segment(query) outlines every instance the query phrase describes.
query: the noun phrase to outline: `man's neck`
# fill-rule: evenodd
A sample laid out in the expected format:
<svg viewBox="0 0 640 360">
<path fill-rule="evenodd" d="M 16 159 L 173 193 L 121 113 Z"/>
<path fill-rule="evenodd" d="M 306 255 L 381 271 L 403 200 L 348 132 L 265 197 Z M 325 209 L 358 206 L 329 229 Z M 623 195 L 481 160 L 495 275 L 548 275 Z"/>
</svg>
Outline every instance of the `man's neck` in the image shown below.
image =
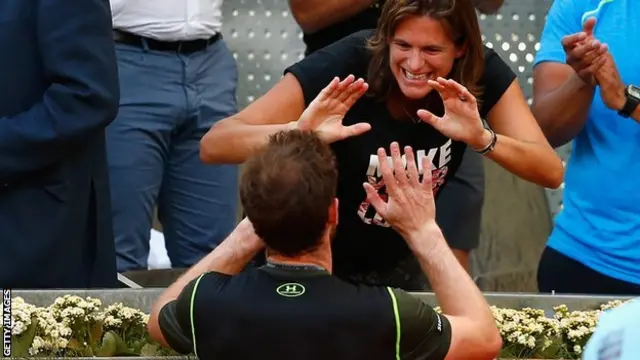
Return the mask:
<svg viewBox="0 0 640 360">
<path fill-rule="evenodd" d="M 330 246 L 321 245 L 319 248 L 312 252 L 294 257 L 288 257 L 278 254 L 273 253 L 271 254 L 267 253 L 267 260 L 276 263 L 291 265 L 311 265 L 323 268 L 330 273 L 332 272 L 332 263 Z"/>
</svg>

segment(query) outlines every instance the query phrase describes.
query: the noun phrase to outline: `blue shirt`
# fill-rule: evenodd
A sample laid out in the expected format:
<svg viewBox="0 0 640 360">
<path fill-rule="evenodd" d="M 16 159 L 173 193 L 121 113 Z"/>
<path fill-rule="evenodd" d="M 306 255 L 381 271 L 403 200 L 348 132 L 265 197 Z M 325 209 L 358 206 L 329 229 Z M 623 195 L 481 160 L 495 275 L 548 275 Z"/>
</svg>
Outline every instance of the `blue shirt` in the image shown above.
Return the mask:
<svg viewBox="0 0 640 360">
<path fill-rule="evenodd" d="M 612 360 L 637 360 L 640 356 L 640 301 L 636 300 L 606 312 L 601 315 L 594 333 L 589 340 L 585 347 L 582 360 L 599 360 L 603 359 Z"/>
<path fill-rule="evenodd" d="M 548 246 L 607 276 L 640 285 L 640 124 L 632 119 L 625 119 L 605 106 L 597 88 L 589 112 L 586 125 L 573 142 L 572 151 L 566 170 L 565 187 L 563 195 L 564 209 L 556 216 L 554 229 L 549 239 Z M 595 15 L 597 22 L 594 34 L 597 39 L 607 44 L 614 59 L 623 82 L 640 86 L 640 24 L 637 20 L 640 16 L 640 0 L 635 0 L 555 0 L 550 9 L 540 42 L 540 49 L 536 56 L 535 64 L 546 61 L 565 62 L 565 56 L 561 43 L 562 37 L 581 31 L 583 14 L 601 8 Z"/>
</svg>

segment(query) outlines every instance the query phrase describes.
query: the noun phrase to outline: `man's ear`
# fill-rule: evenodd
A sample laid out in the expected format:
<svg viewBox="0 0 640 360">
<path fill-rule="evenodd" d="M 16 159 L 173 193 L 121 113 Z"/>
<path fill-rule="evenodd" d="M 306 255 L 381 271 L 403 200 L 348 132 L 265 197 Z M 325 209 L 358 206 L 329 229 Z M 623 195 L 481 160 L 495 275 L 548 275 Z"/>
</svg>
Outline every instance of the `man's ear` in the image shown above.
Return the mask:
<svg viewBox="0 0 640 360">
<path fill-rule="evenodd" d="M 338 214 L 339 200 L 335 198 L 332 204 L 329 208 L 329 223 L 332 225 L 336 225 L 338 224 L 339 212 Z"/>
</svg>

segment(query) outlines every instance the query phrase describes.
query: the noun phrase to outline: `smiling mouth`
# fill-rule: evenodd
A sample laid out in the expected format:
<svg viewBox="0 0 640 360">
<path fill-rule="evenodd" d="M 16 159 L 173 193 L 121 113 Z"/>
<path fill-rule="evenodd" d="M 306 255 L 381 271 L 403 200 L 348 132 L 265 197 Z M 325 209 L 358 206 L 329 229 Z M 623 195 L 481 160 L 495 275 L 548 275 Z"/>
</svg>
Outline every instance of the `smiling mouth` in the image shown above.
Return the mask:
<svg viewBox="0 0 640 360">
<path fill-rule="evenodd" d="M 410 72 L 403 68 L 401 68 L 401 70 L 405 78 L 406 79 L 410 81 L 417 81 L 426 82 L 431 79 L 432 79 L 432 73 L 419 74 L 415 74 Z"/>
</svg>

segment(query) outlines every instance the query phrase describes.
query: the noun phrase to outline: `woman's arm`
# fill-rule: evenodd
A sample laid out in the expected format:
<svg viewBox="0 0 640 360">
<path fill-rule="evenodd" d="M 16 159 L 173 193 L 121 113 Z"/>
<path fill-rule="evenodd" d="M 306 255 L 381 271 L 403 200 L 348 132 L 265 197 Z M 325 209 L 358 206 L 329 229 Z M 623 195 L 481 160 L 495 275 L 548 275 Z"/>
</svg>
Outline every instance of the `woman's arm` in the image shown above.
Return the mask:
<svg viewBox="0 0 640 360">
<path fill-rule="evenodd" d="M 507 90 L 489 112 L 486 120 L 497 135 L 497 141 L 494 149 L 486 155 L 512 173 L 524 179 L 548 188 L 558 188 L 563 181 L 564 169 L 561 159 L 549 144 L 531 112 L 518 83 L 515 79 Z M 482 144 L 478 144 L 479 149 L 489 142 L 485 140 Z"/>
<path fill-rule="evenodd" d="M 321 139 L 329 144 L 352 136 L 357 136 L 371 129 L 370 124 L 364 122 L 346 126 L 342 123 L 343 118 L 356 101 L 368 90 L 368 84 L 361 78 L 357 80 L 351 74 L 341 81 L 336 77 L 322 89 L 304 111 L 300 111 L 301 96 L 291 98 L 287 91 L 295 89 L 294 84 L 286 84 L 292 81 L 297 82 L 296 78 L 289 74 L 285 76 L 288 80 L 278 83 L 276 92 L 270 91 L 260 101 L 253 104 L 237 116 L 227 119 L 221 130 L 215 126 L 206 134 L 201 143 L 201 158 L 206 163 L 240 163 L 265 144 L 271 134 L 284 130 L 297 128 L 303 131 L 316 131 Z M 275 111 L 281 108 L 287 110 L 283 112 Z"/>
<path fill-rule="evenodd" d="M 264 145 L 270 135 L 279 131 L 295 127 L 297 120 L 304 111 L 305 103 L 301 86 L 297 79 L 290 73 L 284 76 L 275 86 L 266 93 L 237 114 L 218 122 L 205 134 L 200 144 L 200 157 L 204 163 L 242 163 L 256 150 Z"/>
<path fill-rule="evenodd" d="M 334 106 L 336 97 L 343 103 L 356 99 L 363 94 L 364 80 L 354 80 L 366 73 L 366 39 L 371 35 L 371 31 L 360 31 L 344 38 L 320 50 L 287 68 L 284 77 L 266 93 L 237 114 L 216 123 L 201 140 L 200 155 L 204 163 L 242 163 L 255 151 L 263 146 L 270 135 L 282 130 L 294 128 L 306 107 L 317 101 L 320 93 L 331 89 L 329 96 L 324 100 Z M 316 111 L 307 111 L 304 115 L 314 115 L 314 125 L 306 130 L 315 129 L 331 116 L 340 115 L 341 108 L 337 107 L 327 112 L 326 106 L 320 106 L 321 114 Z M 333 126 L 333 130 L 337 131 L 354 129 L 343 129 L 339 126 Z M 349 95 L 351 90 L 358 95 L 355 99 Z M 342 96 L 330 93 L 334 90 L 341 92 Z M 334 79 L 337 77 L 344 80 L 339 82 Z M 353 104 L 348 104 L 345 112 Z"/>
</svg>

